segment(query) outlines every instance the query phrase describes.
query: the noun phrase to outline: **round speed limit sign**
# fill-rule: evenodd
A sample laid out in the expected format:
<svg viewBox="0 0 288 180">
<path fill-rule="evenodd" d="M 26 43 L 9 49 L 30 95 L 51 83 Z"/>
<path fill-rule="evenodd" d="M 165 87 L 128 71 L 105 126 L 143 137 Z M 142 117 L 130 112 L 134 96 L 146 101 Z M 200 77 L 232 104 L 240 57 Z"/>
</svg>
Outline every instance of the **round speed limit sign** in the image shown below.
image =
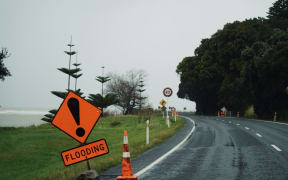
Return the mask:
<svg viewBox="0 0 288 180">
<path fill-rule="evenodd" d="M 163 91 L 164 96 L 169 97 L 171 96 L 173 92 L 171 88 L 165 88 Z"/>
</svg>

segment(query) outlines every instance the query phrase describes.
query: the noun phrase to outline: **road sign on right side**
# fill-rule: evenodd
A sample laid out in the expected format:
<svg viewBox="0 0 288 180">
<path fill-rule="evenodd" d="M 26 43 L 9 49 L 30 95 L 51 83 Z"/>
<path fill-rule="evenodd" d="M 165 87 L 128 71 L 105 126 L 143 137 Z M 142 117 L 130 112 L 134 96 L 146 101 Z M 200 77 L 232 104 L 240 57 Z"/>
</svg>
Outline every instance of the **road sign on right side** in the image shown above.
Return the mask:
<svg viewBox="0 0 288 180">
<path fill-rule="evenodd" d="M 173 94 L 173 92 L 171 88 L 168 87 L 164 89 L 163 92 L 164 96 L 169 97 Z"/>
<path fill-rule="evenodd" d="M 163 99 L 160 101 L 160 104 L 163 106 L 165 106 L 167 102 Z"/>
</svg>

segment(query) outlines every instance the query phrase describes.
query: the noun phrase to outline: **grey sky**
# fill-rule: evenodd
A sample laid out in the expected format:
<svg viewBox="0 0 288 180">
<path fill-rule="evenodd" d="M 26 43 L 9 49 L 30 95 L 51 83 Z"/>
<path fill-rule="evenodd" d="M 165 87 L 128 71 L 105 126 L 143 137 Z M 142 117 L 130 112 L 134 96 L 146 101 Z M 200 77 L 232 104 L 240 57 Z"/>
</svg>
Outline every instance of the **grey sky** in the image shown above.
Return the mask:
<svg viewBox="0 0 288 180">
<path fill-rule="evenodd" d="M 100 92 L 100 84 L 95 81 L 95 76 L 101 75 L 101 66 L 105 66 L 105 72 L 123 73 L 132 69 L 144 69 L 148 75 L 146 83 L 146 94 L 149 98 L 149 102 L 155 107 L 159 106 L 159 101 L 163 98 L 162 91 L 164 87 L 171 87 L 174 91 L 173 96 L 168 99 L 168 103 L 182 110 L 185 106 L 190 110 L 195 110 L 195 104 L 186 100 L 178 99 L 176 94 L 178 90 L 179 78 L 175 72 L 177 64 L 186 56 L 192 56 L 196 47 L 200 44 L 201 39 L 209 37 L 219 29 L 222 29 L 224 24 L 237 20 L 241 21 L 253 17 L 266 17 L 266 13 L 275 0 L 171 0 L 92 0 L 82 1 L 68 0 L 64 1 L 56 0 L 1 0 L 0 13 L 0 47 L 7 47 L 12 56 L 5 62 L 13 77 L 8 77 L 4 82 L 0 82 L 0 105 L 7 107 L 24 107 L 57 108 L 61 103 L 60 99 L 51 94 L 51 90 L 64 90 L 67 86 L 67 77 L 55 68 L 67 67 L 68 58 L 63 51 L 68 49 L 67 44 L 70 40 L 70 35 L 73 35 L 73 43 L 76 45 L 74 49 L 79 52 L 78 59 L 84 74 L 79 80 L 78 85 L 87 94 Z"/>
</svg>

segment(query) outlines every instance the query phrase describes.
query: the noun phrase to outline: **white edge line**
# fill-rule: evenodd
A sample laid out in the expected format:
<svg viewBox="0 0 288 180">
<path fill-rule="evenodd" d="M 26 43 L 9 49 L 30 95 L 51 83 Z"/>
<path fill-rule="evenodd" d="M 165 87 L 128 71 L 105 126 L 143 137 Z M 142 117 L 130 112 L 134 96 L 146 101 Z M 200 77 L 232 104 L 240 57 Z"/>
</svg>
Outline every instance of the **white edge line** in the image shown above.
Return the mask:
<svg viewBox="0 0 288 180">
<path fill-rule="evenodd" d="M 282 150 L 275 145 L 273 144 L 271 144 L 272 147 L 278 151 L 281 152 Z"/>
<path fill-rule="evenodd" d="M 194 120 L 190 119 L 191 118 L 184 116 L 186 117 L 182 116 L 183 117 L 189 119 L 194 125 L 191 131 L 182 141 L 169 151 L 167 152 L 159 158 L 153 162 L 152 163 L 141 170 L 134 174 L 135 176 L 139 176 L 141 175 L 151 168 L 155 165 L 160 162 L 165 158 L 172 153 L 182 145 L 191 135 L 194 132 L 195 128 L 195 124 Z"/>
<path fill-rule="evenodd" d="M 245 129 L 249 130 L 251 128 L 245 127 Z"/>
<path fill-rule="evenodd" d="M 261 121 L 269 123 L 279 124 L 284 125 L 288 125 L 288 123 L 283 123 L 271 121 L 264 120 L 256 119 L 250 119 L 248 120 Z"/>
<path fill-rule="evenodd" d="M 256 133 L 257 136 L 262 137 L 262 135 L 258 133 Z"/>
</svg>

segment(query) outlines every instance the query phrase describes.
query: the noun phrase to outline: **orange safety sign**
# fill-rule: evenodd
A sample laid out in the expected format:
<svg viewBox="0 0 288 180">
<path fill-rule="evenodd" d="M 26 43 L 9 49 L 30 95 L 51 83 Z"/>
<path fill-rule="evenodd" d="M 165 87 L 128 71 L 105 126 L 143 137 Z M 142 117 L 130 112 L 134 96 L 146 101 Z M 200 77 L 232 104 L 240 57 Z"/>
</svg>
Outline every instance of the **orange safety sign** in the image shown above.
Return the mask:
<svg viewBox="0 0 288 180">
<path fill-rule="evenodd" d="M 99 156 L 109 153 L 109 150 L 105 139 L 101 139 L 101 140 L 96 141 L 83 146 L 82 146 L 65 151 L 61 153 L 65 166 L 67 166 L 80 162 L 93 158 Z"/>
<path fill-rule="evenodd" d="M 58 110 L 52 122 L 53 125 L 61 130 L 76 140 L 83 144 L 85 143 L 90 133 L 96 124 L 102 112 L 100 109 L 94 106 L 84 99 L 78 96 L 78 95 L 71 91 L 69 91 L 69 92 Z"/>
</svg>

